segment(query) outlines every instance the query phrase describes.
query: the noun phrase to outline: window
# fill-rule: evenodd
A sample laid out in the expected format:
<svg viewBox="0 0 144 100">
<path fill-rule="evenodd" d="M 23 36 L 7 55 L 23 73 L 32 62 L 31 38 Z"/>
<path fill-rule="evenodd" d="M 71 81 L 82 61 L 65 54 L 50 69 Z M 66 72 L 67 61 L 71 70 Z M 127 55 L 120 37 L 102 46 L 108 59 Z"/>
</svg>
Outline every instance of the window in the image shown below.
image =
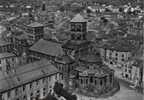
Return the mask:
<svg viewBox="0 0 144 100">
<path fill-rule="evenodd" d="M 86 79 L 86 84 L 88 84 L 88 79 Z"/>
<path fill-rule="evenodd" d="M 49 81 L 51 81 L 51 76 L 49 76 Z"/>
<path fill-rule="evenodd" d="M 83 80 L 81 78 L 81 84 L 83 84 Z"/>
<path fill-rule="evenodd" d="M 110 84 L 112 81 L 112 74 L 110 74 Z"/>
<path fill-rule="evenodd" d="M 131 70 L 129 70 L 129 73 L 131 73 Z"/>
<path fill-rule="evenodd" d="M 122 54 L 122 57 L 124 57 L 124 54 Z"/>
<path fill-rule="evenodd" d="M 90 77 L 90 83 L 93 83 L 93 77 Z"/>
<path fill-rule="evenodd" d="M 116 53 L 115 56 L 118 56 L 118 53 Z"/>
<path fill-rule="evenodd" d="M 82 29 L 82 25 L 81 24 L 77 24 L 76 27 L 76 31 L 81 31 Z"/>
<path fill-rule="evenodd" d="M 132 69 L 132 66 L 129 66 L 130 69 Z"/>
<path fill-rule="evenodd" d="M 128 78 L 128 74 L 126 74 L 125 77 Z"/>
<path fill-rule="evenodd" d="M 41 92 L 38 90 L 37 93 L 38 94 Z"/>
<path fill-rule="evenodd" d="M 23 96 L 23 99 L 25 100 L 26 98 L 26 96 Z"/>
<path fill-rule="evenodd" d="M 113 64 L 113 62 L 110 62 L 110 64 Z"/>
<path fill-rule="evenodd" d="M 103 84 L 102 79 L 100 82 L 101 87 Z"/>
<path fill-rule="evenodd" d="M 15 95 L 19 94 L 18 93 L 18 88 L 16 88 L 15 91 Z"/>
<path fill-rule="evenodd" d="M 0 63 L 1 65 L 1 61 L 0 59 Z"/>
<path fill-rule="evenodd" d="M 57 75 L 56 73 L 55 78 L 57 81 Z"/>
<path fill-rule="evenodd" d="M 40 84 L 39 83 L 38 79 L 36 82 L 36 85 Z"/>
<path fill-rule="evenodd" d="M 32 98 L 33 94 L 33 93 L 31 93 L 30 95 Z"/>
<path fill-rule="evenodd" d="M 24 92 L 26 87 L 26 86 L 24 84 L 23 89 Z"/>
<path fill-rule="evenodd" d="M 30 83 L 30 90 L 32 87 L 32 83 Z"/>
<path fill-rule="evenodd" d="M 10 97 L 10 90 L 7 94 L 8 98 Z"/>
<path fill-rule="evenodd" d="M 124 59 L 122 59 L 120 60 L 124 61 Z"/>
<path fill-rule="evenodd" d="M 42 80 L 43 84 L 45 82 L 45 78 L 43 78 Z"/>
<path fill-rule="evenodd" d="M 97 84 L 97 80 L 95 80 L 95 86 Z"/>
<path fill-rule="evenodd" d="M 13 63 L 14 62 L 14 58 L 12 58 Z"/>
</svg>

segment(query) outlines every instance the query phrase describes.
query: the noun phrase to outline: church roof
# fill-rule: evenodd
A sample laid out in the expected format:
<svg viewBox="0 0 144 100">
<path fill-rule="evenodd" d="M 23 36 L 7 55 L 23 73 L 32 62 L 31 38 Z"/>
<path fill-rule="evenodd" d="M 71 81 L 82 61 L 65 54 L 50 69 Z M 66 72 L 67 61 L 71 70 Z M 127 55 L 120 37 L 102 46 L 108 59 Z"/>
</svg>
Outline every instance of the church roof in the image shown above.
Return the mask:
<svg viewBox="0 0 144 100">
<path fill-rule="evenodd" d="M 79 14 L 78 14 L 70 21 L 73 22 L 87 22 L 85 18 L 84 20 L 84 17 Z"/>
<path fill-rule="evenodd" d="M 60 56 L 64 54 L 64 52 L 62 48 L 62 44 L 51 41 L 43 40 L 45 39 L 41 39 L 31 47 L 30 50 L 34 52 L 40 53 L 51 56 Z"/>
</svg>

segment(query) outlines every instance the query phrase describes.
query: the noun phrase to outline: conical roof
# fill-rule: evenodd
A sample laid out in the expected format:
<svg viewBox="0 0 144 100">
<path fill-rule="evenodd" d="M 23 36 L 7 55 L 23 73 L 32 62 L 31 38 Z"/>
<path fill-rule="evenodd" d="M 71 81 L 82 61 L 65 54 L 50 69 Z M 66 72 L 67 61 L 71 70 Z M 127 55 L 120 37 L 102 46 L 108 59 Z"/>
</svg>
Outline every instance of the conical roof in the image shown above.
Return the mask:
<svg viewBox="0 0 144 100">
<path fill-rule="evenodd" d="M 84 20 L 84 17 L 79 14 L 78 14 L 70 21 L 73 22 L 87 22 L 85 18 Z"/>
</svg>

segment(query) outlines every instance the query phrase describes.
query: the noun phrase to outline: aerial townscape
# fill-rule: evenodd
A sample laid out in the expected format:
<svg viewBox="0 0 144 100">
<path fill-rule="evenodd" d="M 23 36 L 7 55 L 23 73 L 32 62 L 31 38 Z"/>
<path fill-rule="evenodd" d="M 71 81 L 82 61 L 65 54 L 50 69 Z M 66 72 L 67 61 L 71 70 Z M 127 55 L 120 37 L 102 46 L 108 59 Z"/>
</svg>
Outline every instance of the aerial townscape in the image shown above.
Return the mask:
<svg viewBox="0 0 144 100">
<path fill-rule="evenodd" d="M 144 44 L 143 40 L 144 36 L 144 0 L 0 0 L 0 100 L 143 100 L 144 94 L 144 66 L 143 68 L 144 60 Z"/>
</svg>

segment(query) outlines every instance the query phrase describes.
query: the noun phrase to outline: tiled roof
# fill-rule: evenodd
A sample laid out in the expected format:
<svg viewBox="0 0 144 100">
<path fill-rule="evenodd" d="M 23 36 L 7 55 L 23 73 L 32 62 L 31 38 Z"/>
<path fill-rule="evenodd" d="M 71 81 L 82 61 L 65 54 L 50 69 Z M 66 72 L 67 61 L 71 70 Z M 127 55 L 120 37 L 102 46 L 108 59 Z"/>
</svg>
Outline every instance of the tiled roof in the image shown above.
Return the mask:
<svg viewBox="0 0 144 100">
<path fill-rule="evenodd" d="M 64 52 L 62 48 L 62 44 L 54 42 L 41 39 L 31 47 L 30 50 L 36 52 L 41 53 L 46 55 L 55 56 L 60 56 L 64 55 Z"/>
<path fill-rule="evenodd" d="M 39 79 L 43 77 L 58 73 L 59 72 L 56 68 L 56 67 L 51 64 L 48 60 L 43 59 L 39 61 L 38 61 L 28 64 L 21 66 L 19 66 L 13 69 L 16 71 L 12 72 L 9 72 L 12 74 L 5 75 L 7 74 L 3 74 L 1 71 L 0 73 L 2 76 L 0 78 L 0 90 L 1 90 L 0 92 L 2 92 L 8 89 L 10 89 L 18 86 L 32 81 L 35 80 Z"/>
<path fill-rule="evenodd" d="M 4 52 L 5 53 L 0 53 L 0 59 L 5 58 L 12 57 L 16 56 L 12 53 Z"/>
<path fill-rule="evenodd" d="M 34 22 L 28 25 L 30 27 L 39 27 L 43 26 L 43 24 L 36 22 Z"/>
<path fill-rule="evenodd" d="M 70 21 L 73 22 L 87 22 L 84 18 L 84 17 L 79 14 L 78 14 Z"/>
</svg>

